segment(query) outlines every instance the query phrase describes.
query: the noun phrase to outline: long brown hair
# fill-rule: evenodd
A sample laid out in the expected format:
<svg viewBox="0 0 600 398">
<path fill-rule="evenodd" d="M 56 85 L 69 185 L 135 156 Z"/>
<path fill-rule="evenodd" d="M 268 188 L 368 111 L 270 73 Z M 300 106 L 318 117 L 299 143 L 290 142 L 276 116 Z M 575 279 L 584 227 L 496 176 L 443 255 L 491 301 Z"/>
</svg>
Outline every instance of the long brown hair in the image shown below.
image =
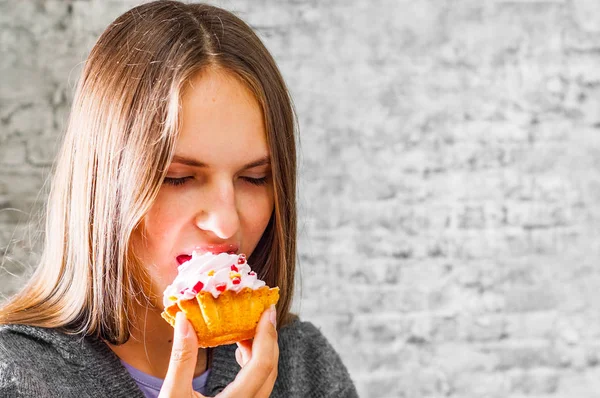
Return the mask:
<svg viewBox="0 0 600 398">
<path fill-rule="evenodd" d="M 249 261 L 269 286 L 280 286 L 280 299 L 277 307 L 280 326 L 289 323 L 294 316 L 290 312 L 294 283 L 296 252 L 296 180 L 295 117 L 288 91 L 274 60 L 260 40 L 248 25 L 228 11 L 204 4 L 186 4 L 175 1 L 155 1 L 138 6 L 121 15 L 104 31 L 91 51 L 78 84 L 65 137 L 56 163 L 47 207 L 45 245 L 39 265 L 25 287 L 0 309 L 0 324 L 14 323 L 63 329 L 67 332 L 96 335 L 114 344 L 123 343 L 129 339 L 131 323 L 128 315 L 136 304 L 147 302 L 147 275 L 130 251 L 130 239 L 156 197 L 173 154 L 179 125 L 178 112 L 184 86 L 195 74 L 208 67 L 223 68 L 238 77 L 253 92 L 262 108 L 271 158 L 275 205 L 269 224 Z"/>
</svg>

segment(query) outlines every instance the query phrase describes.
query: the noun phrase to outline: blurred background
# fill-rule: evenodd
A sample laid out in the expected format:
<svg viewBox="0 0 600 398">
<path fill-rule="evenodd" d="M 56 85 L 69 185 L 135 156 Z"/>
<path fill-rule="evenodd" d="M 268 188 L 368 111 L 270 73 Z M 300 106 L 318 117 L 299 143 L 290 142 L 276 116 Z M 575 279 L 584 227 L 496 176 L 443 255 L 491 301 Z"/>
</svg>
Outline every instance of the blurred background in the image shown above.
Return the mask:
<svg viewBox="0 0 600 398">
<path fill-rule="evenodd" d="M 600 390 L 600 72 L 600 0 L 314 0 L 230 1 L 211 2 L 233 11 L 255 28 L 276 59 L 294 97 L 300 124 L 300 286 L 295 305 L 302 318 L 316 323 L 341 355 L 362 397 L 580 397 L 597 397 Z M 83 61 L 99 34 L 119 14 L 140 3 L 136 0 L 0 0 L 0 301 L 17 291 L 36 264 L 43 232 L 37 219 L 43 208 L 48 177 Z"/>
</svg>

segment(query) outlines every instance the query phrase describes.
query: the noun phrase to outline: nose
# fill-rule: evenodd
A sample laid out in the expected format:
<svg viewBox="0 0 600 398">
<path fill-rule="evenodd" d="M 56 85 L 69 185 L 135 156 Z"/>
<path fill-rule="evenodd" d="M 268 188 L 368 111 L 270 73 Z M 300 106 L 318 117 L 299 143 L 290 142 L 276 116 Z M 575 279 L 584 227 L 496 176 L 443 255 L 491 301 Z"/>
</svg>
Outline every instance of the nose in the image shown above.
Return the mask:
<svg viewBox="0 0 600 398">
<path fill-rule="evenodd" d="M 234 187 L 231 183 L 219 183 L 204 192 L 198 211 L 195 217 L 195 223 L 197 227 L 207 232 L 212 233 L 221 239 L 227 239 L 232 237 L 236 234 L 240 227 L 240 220 L 236 203 Z"/>
</svg>

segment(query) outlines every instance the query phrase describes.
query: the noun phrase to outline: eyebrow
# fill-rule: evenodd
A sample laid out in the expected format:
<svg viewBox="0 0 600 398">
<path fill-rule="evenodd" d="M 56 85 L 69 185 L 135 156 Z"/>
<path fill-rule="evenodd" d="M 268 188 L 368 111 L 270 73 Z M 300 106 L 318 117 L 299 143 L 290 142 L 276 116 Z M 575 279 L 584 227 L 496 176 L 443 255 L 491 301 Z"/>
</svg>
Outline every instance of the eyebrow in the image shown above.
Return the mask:
<svg viewBox="0 0 600 398">
<path fill-rule="evenodd" d="M 179 155 L 175 155 L 172 160 L 172 163 L 176 163 L 193 167 L 204 168 L 208 167 L 208 165 L 195 159 Z M 255 161 L 246 164 L 240 169 L 244 170 L 249 169 L 256 167 L 270 164 L 270 160 L 269 156 L 265 156 Z"/>
</svg>

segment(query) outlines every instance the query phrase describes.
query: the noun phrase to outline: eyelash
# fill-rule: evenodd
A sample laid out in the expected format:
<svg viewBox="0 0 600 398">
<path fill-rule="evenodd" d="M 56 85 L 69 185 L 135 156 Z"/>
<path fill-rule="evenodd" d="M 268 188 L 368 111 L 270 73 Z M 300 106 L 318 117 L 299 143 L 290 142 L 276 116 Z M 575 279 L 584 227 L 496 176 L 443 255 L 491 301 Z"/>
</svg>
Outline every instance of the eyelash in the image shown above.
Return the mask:
<svg viewBox="0 0 600 398">
<path fill-rule="evenodd" d="M 193 178 L 194 177 L 187 177 L 177 178 L 165 177 L 164 182 L 165 184 L 175 186 L 180 186 L 184 184 L 189 180 Z"/>
<path fill-rule="evenodd" d="M 256 178 L 246 177 L 242 177 L 242 179 L 249 183 L 257 186 L 261 186 L 266 184 L 267 182 L 267 177 Z"/>
<path fill-rule="evenodd" d="M 189 176 L 187 177 L 177 178 L 165 177 L 164 182 L 165 184 L 173 186 L 180 186 L 184 184 L 194 177 Z M 256 178 L 246 177 L 240 177 L 245 181 L 253 185 L 260 186 L 267 184 L 267 177 Z"/>
</svg>

